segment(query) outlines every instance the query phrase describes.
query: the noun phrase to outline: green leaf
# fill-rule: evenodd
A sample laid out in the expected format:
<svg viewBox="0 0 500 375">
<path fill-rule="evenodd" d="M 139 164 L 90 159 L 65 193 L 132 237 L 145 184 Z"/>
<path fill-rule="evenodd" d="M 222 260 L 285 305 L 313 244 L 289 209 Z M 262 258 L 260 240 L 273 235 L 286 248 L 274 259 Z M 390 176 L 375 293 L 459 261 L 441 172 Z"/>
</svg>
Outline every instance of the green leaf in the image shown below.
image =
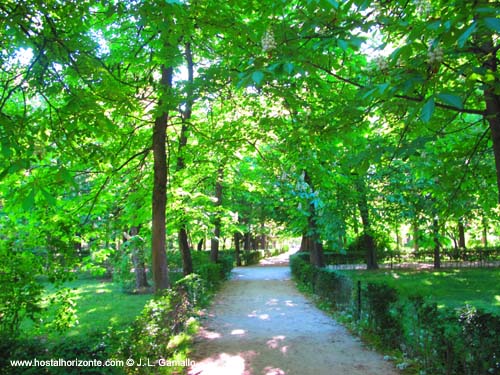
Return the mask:
<svg viewBox="0 0 500 375">
<path fill-rule="evenodd" d="M 450 105 L 458 109 L 462 109 L 463 107 L 463 101 L 461 97 L 457 95 L 451 94 L 438 94 L 437 97 L 446 104 Z"/>
<path fill-rule="evenodd" d="M 284 64 L 284 69 L 288 74 L 292 74 L 292 73 L 294 69 L 294 67 L 293 63 L 288 62 Z"/>
<path fill-rule="evenodd" d="M 23 199 L 22 206 L 25 211 L 29 211 L 33 208 L 35 201 L 36 192 L 33 188 L 24 200 Z"/>
<path fill-rule="evenodd" d="M 500 31 L 500 19 L 488 17 L 489 18 L 485 18 L 484 21 L 487 27 L 493 31 L 497 32 L 498 34 Z"/>
<path fill-rule="evenodd" d="M 475 30 L 476 28 L 476 24 L 477 23 L 473 22 L 462 35 L 458 38 L 457 43 L 459 47 L 459 48 L 463 48 L 467 40 L 472 34 Z"/>
<path fill-rule="evenodd" d="M 431 118 L 435 108 L 435 102 L 433 97 L 431 97 L 425 104 L 422 109 L 421 114 L 421 120 L 424 122 L 429 122 Z"/>
<path fill-rule="evenodd" d="M 255 71 L 252 75 L 252 80 L 259 86 L 264 78 L 264 73 L 260 71 Z"/>
<path fill-rule="evenodd" d="M 328 1 L 332 6 L 334 9 L 338 9 L 339 7 L 339 3 L 337 1 L 333 0 L 328 0 Z"/>
<path fill-rule="evenodd" d="M 347 51 L 348 48 L 348 44 L 345 40 L 339 39 L 338 38 L 337 42 L 339 46 L 344 52 Z"/>
<path fill-rule="evenodd" d="M 41 187 L 41 191 L 47 202 L 52 206 L 54 206 L 56 203 L 56 199 L 46 190 L 42 188 Z"/>
</svg>

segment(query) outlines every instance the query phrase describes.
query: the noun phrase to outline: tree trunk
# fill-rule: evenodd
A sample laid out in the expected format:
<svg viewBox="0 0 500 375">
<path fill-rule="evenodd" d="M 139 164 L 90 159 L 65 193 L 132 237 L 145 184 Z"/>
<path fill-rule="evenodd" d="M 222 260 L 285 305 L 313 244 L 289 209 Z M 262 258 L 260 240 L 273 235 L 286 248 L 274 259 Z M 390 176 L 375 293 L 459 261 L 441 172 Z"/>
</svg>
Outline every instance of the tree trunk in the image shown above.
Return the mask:
<svg viewBox="0 0 500 375">
<path fill-rule="evenodd" d="M 483 217 L 482 224 L 483 224 L 482 237 L 482 243 L 484 248 L 487 248 L 488 246 L 488 222 L 486 218 L 487 217 Z"/>
<path fill-rule="evenodd" d="M 414 220 L 412 224 L 413 232 L 413 247 L 415 254 L 418 253 L 419 249 L 419 228 L 418 221 L 416 220 Z"/>
<path fill-rule="evenodd" d="M 458 222 L 458 233 L 459 231 L 458 246 L 459 248 L 464 249 L 466 248 L 465 235 L 465 228 L 462 220 L 460 219 Z"/>
<path fill-rule="evenodd" d="M 197 251 L 202 251 L 203 249 L 204 244 L 205 242 L 205 238 L 204 238 L 200 239 L 200 240 L 197 245 Z"/>
<path fill-rule="evenodd" d="M 369 210 L 367 198 L 366 185 L 364 180 L 362 177 L 358 177 L 356 184 L 356 186 L 358 193 L 358 205 L 362 222 L 363 228 L 363 240 L 365 248 L 366 253 L 366 257 L 367 269 L 371 270 L 374 269 L 378 269 L 378 266 L 376 256 L 376 250 L 375 241 L 373 237 L 370 219 L 369 214 Z"/>
<path fill-rule="evenodd" d="M 193 92 L 191 86 L 187 89 L 187 98 L 184 111 L 182 113 L 182 123 L 178 147 L 178 155 L 176 169 L 176 173 L 186 168 L 185 160 L 183 154 L 187 144 L 188 122 L 191 119 L 193 102 Z M 188 239 L 187 230 L 186 215 L 184 211 L 181 214 L 183 218 L 178 232 L 179 248 L 182 254 L 183 270 L 183 274 L 186 275 L 193 273 L 193 268 L 191 252 Z M 194 73 L 194 67 L 190 45 L 189 41 L 185 47 L 185 56 L 187 64 L 188 80 L 189 85 L 193 85 Z"/>
<path fill-rule="evenodd" d="M 147 280 L 147 276 L 145 263 L 144 258 L 144 248 L 136 243 L 131 250 L 132 262 L 134 267 L 135 279 L 135 286 L 137 290 L 148 288 L 149 284 Z M 132 227 L 130 230 L 130 236 L 137 236 L 139 232 L 139 227 Z"/>
<path fill-rule="evenodd" d="M 314 204 L 311 201 L 309 204 L 308 231 L 307 236 L 309 237 L 310 245 L 310 263 L 318 267 L 323 267 L 325 266 L 323 250 L 323 246 L 320 238 L 316 220 L 316 213 Z M 314 186 L 310 177 L 306 170 L 304 173 L 304 182 L 309 185 L 310 189 L 314 192 Z"/>
<path fill-rule="evenodd" d="M 188 234 L 186 229 L 184 225 L 182 225 L 178 233 L 178 240 L 183 262 L 183 273 L 185 276 L 193 273 L 193 267 L 190 248 L 188 238 Z"/>
<path fill-rule="evenodd" d="M 441 263 L 439 233 L 439 222 L 436 216 L 433 220 L 433 229 L 434 251 L 434 268 L 436 269 L 440 269 L 441 267 Z"/>
<path fill-rule="evenodd" d="M 152 145 L 154 160 L 153 196 L 152 197 L 152 267 L 154 283 L 154 291 L 158 292 L 169 287 L 168 268 L 165 244 L 166 238 L 166 196 L 167 174 L 166 145 L 166 131 L 169 117 L 168 112 L 164 111 L 161 115 L 156 118 L 154 124 Z M 173 69 L 162 65 L 161 69 L 162 73 L 161 82 L 162 89 L 166 91 L 171 89 Z M 165 104 L 160 102 L 159 107 Z"/>
<path fill-rule="evenodd" d="M 241 260 L 241 253 L 240 244 L 242 236 L 239 232 L 235 232 L 234 235 L 235 254 L 236 260 L 236 264 L 238 267 L 242 265 Z"/>
<path fill-rule="evenodd" d="M 217 172 L 217 177 L 215 187 L 215 192 L 216 204 L 215 202 L 216 211 L 214 223 L 214 234 L 211 240 L 211 247 L 210 258 L 212 262 L 216 263 L 218 259 L 219 247 L 221 228 L 221 219 L 219 209 L 221 207 L 222 203 L 223 186 L 222 185 L 224 174 L 223 166 L 220 166 Z"/>
</svg>

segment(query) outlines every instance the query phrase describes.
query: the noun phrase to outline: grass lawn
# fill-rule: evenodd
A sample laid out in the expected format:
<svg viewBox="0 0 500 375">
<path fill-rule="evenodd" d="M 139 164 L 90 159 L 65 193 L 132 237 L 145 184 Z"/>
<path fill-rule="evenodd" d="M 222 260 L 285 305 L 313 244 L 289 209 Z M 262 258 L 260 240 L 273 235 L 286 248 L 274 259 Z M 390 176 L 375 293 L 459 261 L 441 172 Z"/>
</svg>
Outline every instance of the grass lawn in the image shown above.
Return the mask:
<svg viewBox="0 0 500 375">
<path fill-rule="evenodd" d="M 395 288 L 403 295 L 412 295 L 419 294 L 437 303 L 439 307 L 457 308 L 468 304 L 500 316 L 500 268 L 486 268 L 484 269 L 464 269 L 430 270 L 402 270 L 352 271 L 343 271 L 355 280 L 380 282 L 384 282 Z"/>
<path fill-rule="evenodd" d="M 88 279 L 82 278 L 65 283 L 64 287 L 72 288 L 75 298 L 78 324 L 61 334 L 54 332 L 44 332 L 43 327 L 33 332 L 34 324 L 30 321 L 25 321 L 22 326 L 23 330 L 26 334 L 42 334 L 54 339 L 61 335 L 65 337 L 72 336 L 84 336 L 94 332 L 106 332 L 109 327 L 124 327 L 131 323 L 141 311 L 148 300 L 152 298 L 152 295 L 134 295 L 124 293 L 119 285 L 114 283 L 97 279 Z M 56 292 L 51 285 L 47 285 L 47 297 Z"/>
</svg>

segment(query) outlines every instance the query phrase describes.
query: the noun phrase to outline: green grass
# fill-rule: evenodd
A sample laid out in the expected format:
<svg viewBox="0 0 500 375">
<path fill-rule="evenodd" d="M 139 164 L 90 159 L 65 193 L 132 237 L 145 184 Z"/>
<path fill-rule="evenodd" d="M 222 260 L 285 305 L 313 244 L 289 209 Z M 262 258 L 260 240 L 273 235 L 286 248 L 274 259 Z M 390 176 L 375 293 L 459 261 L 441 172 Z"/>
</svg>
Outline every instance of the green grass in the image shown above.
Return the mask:
<svg viewBox="0 0 500 375">
<path fill-rule="evenodd" d="M 104 332 L 108 331 L 110 327 L 120 328 L 129 325 L 141 311 L 148 300 L 152 298 L 152 295 L 137 295 L 127 294 L 123 292 L 121 286 L 116 283 L 94 279 L 83 278 L 65 283 L 63 286 L 71 289 L 75 296 L 76 307 L 78 324 L 63 333 L 48 331 L 41 328 L 34 330 L 34 324 L 29 321 L 24 322 L 22 326 L 23 331 L 27 334 L 45 335 L 51 338 L 55 339 L 61 336 L 85 336 L 94 332 Z M 54 287 L 48 283 L 46 297 L 54 296 L 55 291 Z"/>
<path fill-rule="evenodd" d="M 438 304 L 439 307 L 457 308 L 467 304 L 500 316 L 500 268 L 488 269 L 467 269 L 431 270 L 403 270 L 351 271 L 344 271 L 355 280 L 359 280 L 367 282 L 384 282 L 398 290 L 404 296 L 419 294 Z"/>
</svg>

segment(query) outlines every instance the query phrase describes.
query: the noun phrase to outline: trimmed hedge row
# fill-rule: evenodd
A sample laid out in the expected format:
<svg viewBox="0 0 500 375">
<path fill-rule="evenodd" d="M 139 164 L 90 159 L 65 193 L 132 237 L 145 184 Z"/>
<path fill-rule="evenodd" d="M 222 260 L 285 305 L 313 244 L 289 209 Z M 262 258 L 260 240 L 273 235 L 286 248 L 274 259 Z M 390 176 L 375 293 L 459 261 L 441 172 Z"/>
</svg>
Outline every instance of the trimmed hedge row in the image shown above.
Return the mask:
<svg viewBox="0 0 500 375">
<path fill-rule="evenodd" d="M 400 370 L 412 365 L 420 374 L 451 375 L 473 375 L 500 374 L 500 317 L 468 306 L 458 310 L 439 309 L 435 303 L 428 303 L 424 297 L 416 295 L 408 298 L 400 297 L 397 290 L 383 283 L 367 283 L 358 290 L 350 278 L 335 271 L 317 268 L 308 263 L 307 254 L 298 254 L 291 257 L 292 274 L 295 280 L 309 288 L 324 301 L 329 302 L 348 317 L 349 322 L 362 334 L 367 334 L 376 339 L 383 348 L 400 351 L 403 355 L 404 361 L 398 364 Z"/>
</svg>

